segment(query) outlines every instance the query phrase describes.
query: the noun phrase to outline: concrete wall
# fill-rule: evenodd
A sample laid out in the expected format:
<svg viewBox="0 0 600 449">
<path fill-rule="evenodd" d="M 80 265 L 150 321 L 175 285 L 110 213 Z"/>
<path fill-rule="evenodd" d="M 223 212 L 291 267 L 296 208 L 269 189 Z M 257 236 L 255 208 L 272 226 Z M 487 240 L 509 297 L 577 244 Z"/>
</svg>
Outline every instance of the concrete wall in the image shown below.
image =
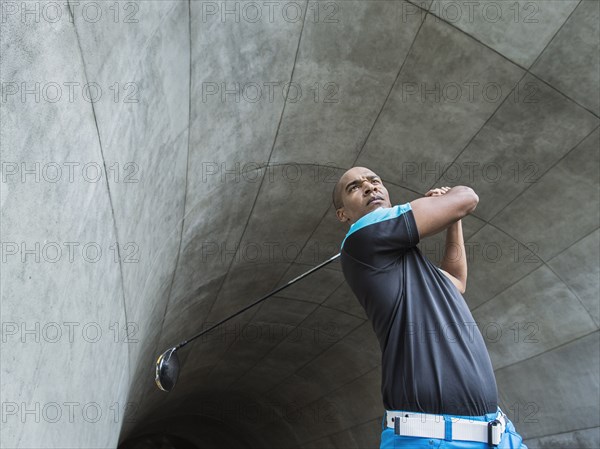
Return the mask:
<svg viewBox="0 0 600 449">
<path fill-rule="evenodd" d="M 125 414 L 138 410 L 130 395 L 142 377 L 148 377 L 149 366 L 139 367 L 141 357 L 154 357 L 158 332 L 166 308 L 180 243 L 185 195 L 188 144 L 189 64 L 188 4 L 184 2 L 108 2 L 65 5 L 49 2 L 2 2 L 2 164 L 2 241 L 7 249 L 2 265 L 2 390 L 3 416 L 2 447 L 116 447 Z"/>
<path fill-rule="evenodd" d="M 396 204 L 409 202 L 436 185 L 470 185 L 481 198 L 475 213 L 462 221 L 469 255 L 469 280 L 465 297 L 484 334 L 497 377 L 501 405 L 532 448 L 597 448 L 600 444 L 598 257 L 599 195 L 598 0 L 479 2 L 473 8 L 446 0 L 399 1 L 287 2 L 270 6 L 246 2 L 156 1 L 82 2 L 2 2 L 1 59 L 2 261 L 1 444 L 2 448 L 192 447 L 377 447 L 381 430 L 380 351 L 369 323 L 335 262 L 180 352 L 183 370 L 177 388 L 168 395 L 155 389 L 152 369 L 158 354 L 336 253 L 346 231 L 335 219 L 330 194 L 339 175 L 353 165 L 365 165 L 382 176 Z M 440 261 L 443 234 L 422 241 L 419 248 L 434 261 Z"/>
</svg>

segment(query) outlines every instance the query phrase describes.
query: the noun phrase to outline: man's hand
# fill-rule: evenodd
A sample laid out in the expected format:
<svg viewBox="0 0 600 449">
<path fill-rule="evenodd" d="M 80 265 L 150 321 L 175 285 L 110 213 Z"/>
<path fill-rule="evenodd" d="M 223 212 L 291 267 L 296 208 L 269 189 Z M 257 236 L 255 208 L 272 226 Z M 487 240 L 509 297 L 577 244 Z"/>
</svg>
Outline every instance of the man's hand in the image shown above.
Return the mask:
<svg viewBox="0 0 600 449">
<path fill-rule="evenodd" d="M 430 190 L 426 193 L 425 194 L 424 196 L 440 196 L 448 192 L 451 188 L 449 187 L 440 187 L 442 188 L 438 188 Z"/>
<path fill-rule="evenodd" d="M 479 198 L 471 188 L 466 186 L 456 186 L 452 188 L 444 187 L 428 191 L 423 198 L 419 198 L 410 202 L 420 239 L 433 235 L 447 228 L 452 224 L 474 211 L 477 205 Z"/>
</svg>

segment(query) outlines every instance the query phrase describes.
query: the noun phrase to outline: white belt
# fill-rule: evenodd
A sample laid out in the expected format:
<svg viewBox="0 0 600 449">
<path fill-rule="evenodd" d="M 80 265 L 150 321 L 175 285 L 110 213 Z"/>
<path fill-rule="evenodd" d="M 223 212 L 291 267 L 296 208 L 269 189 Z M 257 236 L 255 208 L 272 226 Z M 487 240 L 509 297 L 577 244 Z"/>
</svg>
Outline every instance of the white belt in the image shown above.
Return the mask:
<svg viewBox="0 0 600 449">
<path fill-rule="evenodd" d="M 498 445 L 506 427 L 505 415 L 500 409 L 497 418 L 490 422 L 473 420 L 466 418 L 458 418 L 450 416 L 397 411 L 386 411 L 386 426 L 395 430 L 395 434 L 402 436 L 425 437 L 450 440 L 460 440 L 482 442 L 492 445 Z"/>
</svg>

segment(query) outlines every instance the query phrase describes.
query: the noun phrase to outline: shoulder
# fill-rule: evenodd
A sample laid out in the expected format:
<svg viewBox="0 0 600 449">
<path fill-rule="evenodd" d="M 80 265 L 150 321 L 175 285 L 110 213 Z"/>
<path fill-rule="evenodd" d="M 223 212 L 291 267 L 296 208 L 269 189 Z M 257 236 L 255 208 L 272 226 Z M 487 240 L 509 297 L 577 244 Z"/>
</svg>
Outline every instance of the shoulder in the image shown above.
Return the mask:
<svg viewBox="0 0 600 449">
<path fill-rule="evenodd" d="M 385 222 L 396 220 L 403 219 L 405 214 L 412 211 L 410 203 L 404 203 L 406 204 L 397 205 L 390 208 L 379 208 L 369 213 L 362 217 L 350 226 L 350 228 L 346 236 L 345 240 L 352 235 L 361 231 L 361 235 L 369 236 L 371 230 L 375 231 L 380 226 L 376 226 L 381 223 L 386 224 Z"/>
</svg>

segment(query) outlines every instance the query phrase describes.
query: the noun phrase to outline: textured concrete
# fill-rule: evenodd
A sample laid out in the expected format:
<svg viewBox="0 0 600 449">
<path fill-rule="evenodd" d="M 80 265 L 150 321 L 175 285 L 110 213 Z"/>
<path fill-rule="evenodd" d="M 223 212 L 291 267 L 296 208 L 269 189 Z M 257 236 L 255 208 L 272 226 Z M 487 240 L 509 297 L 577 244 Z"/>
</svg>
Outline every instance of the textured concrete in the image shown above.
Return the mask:
<svg viewBox="0 0 600 449">
<path fill-rule="evenodd" d="M 522 70 L 455 28 L 428 15 L 416 37 L 411 54 L 407 57 L 401 72 L 357 163 L 368 166 L 386 178 L 398 180 L 400 184 L 421 192 L 427 191 L 436 181 L 443 169 L 455 159 L 502 102 L 523 74 Z M 486 94 L 482 86 L 497 86 L 498 92 Z M 475 83 L 472 89 L 466 83 Z M 450 97 L 453 101 L 443 100 Z"/>
<path fill-rule="evenodd" d="M 600 33 L 597 24 L 600 19 L 597 0 L 584 0 L 579 3 L 576 9 L 540 56 L 531 71 L 561 91 L 566 93 L 577 102 L 598 115 L 600 111 L 600 96 L 596 87 L 600 82 L 600 74 L 598 70 L 590 70 L 590 68 L 598 68 L 600 64 L 600 56 L 597 50 L 597 44 L 600 39 Z"/>
<path fill-rule="evenodd" d="M 440 20 L 445 20 L 451 23 L 504 56 L 524 67 L 529 67 L 538 56 L 578 4 L 580 0 L 542 0 L 510 2 L 489 0 L 484 0 L 470 5 L 466 2 L 454 2 L 450 0 L 434 0 L 429 11 Z"/>
<path fill-rule="evenodd" d="M 178 352 L 184 369 L 172 393 L 159 392 L 153 382 L 153 361 L 163 351 L 337 253 L 346 230 L 335 218 L 330 193 L 339 176 L 352 165 L 366 165 L 382 175 L 396 205 L 414 200 L 434 186 L 470 185 L 481 197 L 476 211 L 462 221 L 469 266 L 466 300 L 485 339 L 497 376 L 501 405 L 531 448 L 598 448 L 600 444 L 599 276 L 600 229 L 598 0 L 491 1 L 411 0 L 312 1 L 264 3 L 169 0 L 102 2 L 0 2 L 0 52 L 2 303 L 1 380 L 2 448 L 365 448 L 378 446 L 382 421 L 380 347 L 362 309 L 346 284 L 337 261 Z M 443 233 L 419 242 L 421 252 L 438 264 L 443 256 Z M 85 99 L 85 83 L 101 88 L 101 98 Z"/>
<path fill-rule="evenodd" d="M 575 430 L 598 428 L 597 410 L 599 399 L 599 376 L 598 369 L 600 349 L 599 344 L 599 332 L 591 333 L 536 356 L 496 371 L 496 375 L 500 394 L 500 406 L 515 418 L 515 426 L 519 426 L 526 439 L 569 432 Z M 525 378 L 525 372 L 536 374 Z M 569 416 L 565 417 L 565 410 L 569 410 Z M 577 422 L 577 426 L 573 426 L 570 422 Z M 560 381 L 555 380 L 559 374 Z"/>
</svg>

